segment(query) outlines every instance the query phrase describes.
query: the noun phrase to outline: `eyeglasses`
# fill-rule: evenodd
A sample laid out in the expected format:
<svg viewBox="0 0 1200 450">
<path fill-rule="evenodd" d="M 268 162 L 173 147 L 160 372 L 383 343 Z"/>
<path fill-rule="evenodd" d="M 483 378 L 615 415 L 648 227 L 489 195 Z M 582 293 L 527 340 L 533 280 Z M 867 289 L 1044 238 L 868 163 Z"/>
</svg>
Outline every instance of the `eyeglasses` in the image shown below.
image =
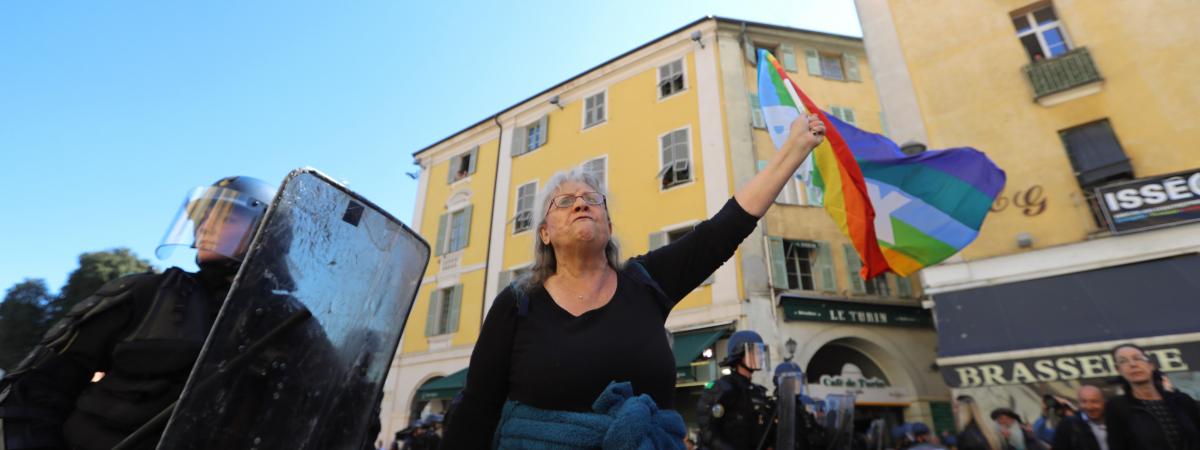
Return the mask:
<svg viewBox="0 0 1200 450">
<path fill-rule="evenodd" d="M 1123 358 L 1119 358 L 1115 361 L 1118 366 L 1122 366 L 1129 365 L 1135 362 L 1144 363 L 1150 363 L 1149 359 L 1143 356 L 1135 356 L 1129 359 Z"/>
<path fill-rule="evenodd" d="M 574 205 L 577 198 L 582 198 L 588 205 L 603 205 L 605 202 L 605 196 L 596 192 L 588 192 L 578 195 L 566 194 L 555 196 L 550 203 L 553 208 L 569 208 Z"/>
</svg>

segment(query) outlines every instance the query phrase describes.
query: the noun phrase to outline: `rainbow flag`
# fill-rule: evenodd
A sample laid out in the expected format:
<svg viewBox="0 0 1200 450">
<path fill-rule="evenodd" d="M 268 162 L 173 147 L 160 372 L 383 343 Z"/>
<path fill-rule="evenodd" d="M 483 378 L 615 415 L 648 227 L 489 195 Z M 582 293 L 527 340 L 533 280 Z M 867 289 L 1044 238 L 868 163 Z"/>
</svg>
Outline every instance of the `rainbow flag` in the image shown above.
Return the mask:
<svg viewBox="0 0 1200 450">
<path fill-rule="evenodd" d="M 830 200 L 846 194 L 831 191 L 846 190 L 844 182 L 841 186 L 829 181 L 831 174 L 840 174 L 826 168 L 821 158 L 829 153 L 850 155 L 851 162 L 864 187 L 854 192 L 866 195 L 870 214 L 872 251 L 883 256 L 882 268 L 905 276 L 949 258 L 974 240 L 993 201 L 1005 184 L 1006 174 L 978 150 L 967 148 L 930 151 L 911 156 L 904 155 L 896 144 L 883 136 L 861 130 L 819 110 L 787 77 L 773 57 L 763 50 L 759 52 L 759 94 L 768 130 L 778 148 L 786 138 L 792 120 L 800 114 L 796 103 L 818 113 L 826 125 L 829 151 L 821 152 L 827 144 L 817 147 L 810 158 L 815 163 L 803 165 L 796 176 L 806 182 L 811 198 L 824 192 L 825 207 L 840 226 L 842 218 L 830 208 Z M 877 272 L 867 272 L 868 258 L 855 240 L 855 247 L 864 261 L 863 276 L 868 278 Z M 782 95 L 780 87 L 793 99 L 789 104 Z"/>
<path fill-rule="evenodd" d="M 824 113 L 789 79 L 777 60 L 767 50 L 759 49 L 758 60 L 759 99 L 769 133 L 778 149 L 787 138 L 791 121 L 801 114 L 810 112 L 819 115 L 826 126 L 826 140 L 813 151 L 798 174 L 822 194 L 824 207 L 842 232 L 848 236 L 863 262 L 860 275 L 866 280 L 884 273 L 890 268 L 876 240 L 875 213 L 869 198 L 863 175 L 851 151 Z"/>
</svg>

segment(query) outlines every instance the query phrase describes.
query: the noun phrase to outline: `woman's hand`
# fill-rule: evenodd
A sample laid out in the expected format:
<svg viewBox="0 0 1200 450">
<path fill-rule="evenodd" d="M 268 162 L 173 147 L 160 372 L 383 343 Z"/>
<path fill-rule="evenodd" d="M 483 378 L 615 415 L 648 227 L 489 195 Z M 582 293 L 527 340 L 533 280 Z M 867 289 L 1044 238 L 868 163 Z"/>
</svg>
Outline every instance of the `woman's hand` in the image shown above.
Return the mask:
<svg viewBox="0 0 1200 450">
<path fill-rule="evenodd" d="M 787 152 L 799 152 L 801 160 L 805 159 L 811 151 L 823 141 L 825 137 L 825 125 L 816 114 L 807 114 L 799 117 L 792 122 L 788 139 L 785 143 L 783 150 Z"/>
</svg>

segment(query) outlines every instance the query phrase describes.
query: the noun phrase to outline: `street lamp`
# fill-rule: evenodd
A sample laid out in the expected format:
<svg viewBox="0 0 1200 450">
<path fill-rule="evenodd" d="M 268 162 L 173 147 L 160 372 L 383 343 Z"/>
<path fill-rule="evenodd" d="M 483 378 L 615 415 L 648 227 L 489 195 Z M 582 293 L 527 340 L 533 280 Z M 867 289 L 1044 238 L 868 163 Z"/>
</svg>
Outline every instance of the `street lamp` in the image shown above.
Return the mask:
<svg viewBox="0 0 1200 450">
<path fill-rule="evenodd" d="M 797 342 L 793 339 L 789 337 L 785 344 L 785 348 L 788 354 L 788 355 L 784 360 L 789 362 L 793 359 L 797 348 Z"/>
</svg>

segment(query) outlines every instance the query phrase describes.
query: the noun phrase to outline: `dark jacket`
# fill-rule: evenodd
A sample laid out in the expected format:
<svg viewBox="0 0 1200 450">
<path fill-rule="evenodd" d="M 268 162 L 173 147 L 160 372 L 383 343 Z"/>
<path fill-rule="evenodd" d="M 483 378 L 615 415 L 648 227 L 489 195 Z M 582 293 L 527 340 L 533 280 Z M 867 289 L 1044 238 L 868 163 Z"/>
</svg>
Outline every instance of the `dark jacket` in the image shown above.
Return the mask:
<svg viewBox="0 0 1200 450">
<path fill-rule="evenodd" d="M 737 449 L 754 449 L 765 438 L 767 442 L 774 443 L 773 427 L 769 427 L 772 413 L 764 387 L 754 384 L 747 378 L 739 373 L 735 372 L 717 380 L 712 387 L 703 393 L 697 407 L 701 435 L 700 448 L 716 450 Z"/>
<path fill-rule="evenodd" d="M 965 427 L 963 431 L 958 434 L 956 438 L 956 448 L 959 450 L 1000 450 L 989 448 L 988 443 L 977 424 L 971 423 Z"/>
<path fill-rule="evenodd" d="M 1080 416 L 1071 416 L 1063 419 L 1056 427 L 1052 447 L 1055 450 L 1100 450 L 1099 443 L 1088 422 Z"/>
<path fill-rule="evenodd" d="M 1140 402 L 1128 394 L 1116 397 L 1107 402 L 1105 409 L 1109 448 L 1113 450 L 1170 450 L 1161 426 Z M 1168 410 L 1172 413 L 1178 425 L 1182 446 L 1175 450 L 1200 450 L 1200 409 L 1192 398 L 1186 394 L 1177 392 L 1163 392 L 1162 396 Z"/>
</svg>

